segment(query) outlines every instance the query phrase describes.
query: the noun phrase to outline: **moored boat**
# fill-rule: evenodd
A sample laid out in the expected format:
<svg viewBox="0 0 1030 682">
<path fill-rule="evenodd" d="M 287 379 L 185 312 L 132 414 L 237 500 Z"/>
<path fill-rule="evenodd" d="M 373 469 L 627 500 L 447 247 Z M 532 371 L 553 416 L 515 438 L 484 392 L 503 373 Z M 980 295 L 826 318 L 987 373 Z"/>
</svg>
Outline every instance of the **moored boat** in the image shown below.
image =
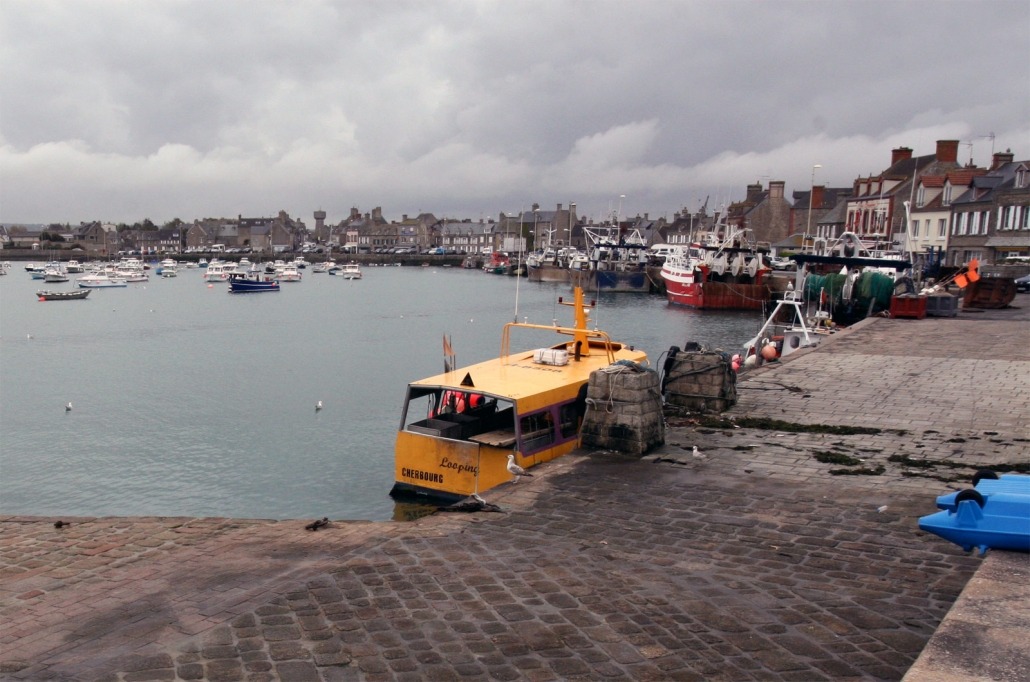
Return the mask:
<svg viewBox="0 0 1030 682">
<path fill-rule="evenodd" d="M 178 273 L 178 262 L 171 258 L 162 260 L 159 266 L 158 273 L 162 278 L 176 277 Z"/>
<path fill-rule="evenodd" d="M 610 226 L 584 227 L 584 232 L 588 245 L 588 254 L 584 257 L 573 257 L 569 269 L 569 281 L 573 287 L 580 287 L 589 291 L 605 291 L 617 293 L 648 293 L 654 288 L 647 271 L 646 244 L 638 230 L 627 231 L 620 229 L 618 218 L 614 215 Z"/>
<path fill-rule="evenodd" d="M 105 274 L 96 273 L 92 273 L 76 279 L 76 283 L 79 288 L 103 288 L 126 287 L 127 283 L 125 279 L 115 277 L 111 277 Z"/>
<path fill-rule="evenodd" d="M 37 291 L 36 295 L 40 301 L 78 300 L 84 299 L 90 294 L 90 289 L 75 289 L 68 291 L 51 291 L 45 290 Z"/>
<path fill-rule="evenodd" d="M 228 276 L 229 293 L 250 293 L 255 292 L 278 291 L 280 290 L 279 280 L 272 275 L 253 270 L 246 272 L 233 272 Z"/>
<path fill-rule="evenodd" d="M 338 268 L 335 274 L 345 279 L 354 280 L 358 280 L 362 279 L 362 272 L 359 264 L 355 262 L 351 262 L 343 265 Z"/>
<path fill-rule="evenodd" d="M 762 253 L 757 247 L 749 230 L 733 230 L 727 238 L 717 244 L 700 242 L 667 255 L 661 270 L 661 276 L 665 283 L 667 301 L 672 304 L 701 309 L 746 310 L 761 310 L 770 297 L 771 291 L 765 279 L 772 269 L 763 262 Z"/>
<path fill-rule="evenodd" d="M 588 328 L 588 306 L 584 304 L 582 288 L 574 289 L 574 301 L 558 301 L 574 308 L 574 327 L 512 322 L 503 327 L 499 357 L 455 370 L 449 340 L 445 339 L 445 373 L 408 384 L 395 446 L 395 483 L 390 494 L 395 497 L 422 497 L 453 501 L 487 490 L 513 479 L 507 468 L 509 454 L 517 465 L 527 469 L 571 452 L 578 446 L 581 424 L 586 408 L 586 389 L 591 373 L 619 361 L 646 362 L 646 353 L 613 340 L 603 331 Z M 511 351 L 511 334 L 516 331 L 535 334 L 551 332 L 567 338 L 553 346 L 518 352 Z"/>
<path fill-rule="evenodd" d="M 302 274 L 294 263 L 288 263 L 275 273 L 279 280 L 283 282 L 298 282 L 302 281 Z"/>
<path fill-rule="evenodd" d="M 54 266 L 48 266 L 44 271 L 44 281 L 48 283 L 60 283 L 70 281 L 66 271 L 62 269 L 58 264 Z"/>
</svg>

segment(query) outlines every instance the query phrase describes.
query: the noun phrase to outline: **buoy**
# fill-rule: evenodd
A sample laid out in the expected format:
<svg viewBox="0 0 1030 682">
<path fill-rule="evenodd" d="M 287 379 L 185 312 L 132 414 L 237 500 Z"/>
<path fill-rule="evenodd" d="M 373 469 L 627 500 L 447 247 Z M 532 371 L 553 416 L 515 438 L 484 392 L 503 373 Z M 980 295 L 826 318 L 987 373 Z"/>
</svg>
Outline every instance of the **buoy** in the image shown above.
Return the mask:
<svg viewBox="0 0 1030 682">
<path fill-rule="evenodd" d="M 757 355 L 749 355 L 745 360 L 743 366 L 746 368 L 750 369 L 755 367 L 757 363 Z"/>
<path fill-rule="evenodd" d="M 778 354 L 775 345 L 770 343 L 770 344 L 764 346 L 761 350 L 761 354 L 763 359 L 768 361 L 775 360 L 778 356 Z"/>
</svg>

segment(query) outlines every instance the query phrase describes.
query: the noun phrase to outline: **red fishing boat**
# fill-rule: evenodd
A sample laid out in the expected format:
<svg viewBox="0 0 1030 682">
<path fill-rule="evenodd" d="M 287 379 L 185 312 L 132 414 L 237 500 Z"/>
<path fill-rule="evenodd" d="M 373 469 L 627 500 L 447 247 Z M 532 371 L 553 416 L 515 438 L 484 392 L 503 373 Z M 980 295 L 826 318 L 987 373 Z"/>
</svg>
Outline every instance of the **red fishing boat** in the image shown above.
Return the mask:
<svg viewBox="0 0 1030 682">
<path fill-rule="evenodd" d="M 773 270 L 763 261 L 761 252 L 750 237 L 750 230 L 735 230 L 721 243 L 695 243 L 668 256 L 661 270 L 669 303 L 702 309 L 745 310 L 761 310 L 765 302 L 769 300 L 771 291 L 764 278 Z"/>
</svg>

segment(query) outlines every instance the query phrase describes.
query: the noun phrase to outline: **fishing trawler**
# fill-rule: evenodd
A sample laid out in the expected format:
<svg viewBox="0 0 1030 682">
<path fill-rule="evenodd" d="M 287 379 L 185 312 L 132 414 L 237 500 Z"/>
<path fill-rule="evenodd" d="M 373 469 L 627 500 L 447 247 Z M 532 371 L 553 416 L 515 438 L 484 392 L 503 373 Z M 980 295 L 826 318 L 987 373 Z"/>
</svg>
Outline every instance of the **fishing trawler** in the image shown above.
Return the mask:
<svg viewBox="0 0 1030 682">
<path fill-rule="evenodd" d="M 621 360 L 642 363 L 647 360 L 645 352 L 612 340 L 604 331 L 588 328 L 588 311 L 595 304 L 585 305 L 582 288 L 575 288 L 573 301 L 558 301 L 574 310 L 574 327 L 513 322 L 504 325 L 498 358 L 456 369 L 449 339 L 444 339 L 445 373 L 408 384 L 395 446 L 395 482 L 390 495 L 396 498 L 420 497 L 453 502 L 513 480 L 507 468 L 509 454 L 514 456 L 514 463 L 526 469 L 566 454 L 578 447 L 581 423 L 586 410 L 587 383 L 591 373 Z M 518 352 L 511 350 L 513 332 L 538 335 L 549 331 L 565 338 L 555 345 Z"/>
</svg>

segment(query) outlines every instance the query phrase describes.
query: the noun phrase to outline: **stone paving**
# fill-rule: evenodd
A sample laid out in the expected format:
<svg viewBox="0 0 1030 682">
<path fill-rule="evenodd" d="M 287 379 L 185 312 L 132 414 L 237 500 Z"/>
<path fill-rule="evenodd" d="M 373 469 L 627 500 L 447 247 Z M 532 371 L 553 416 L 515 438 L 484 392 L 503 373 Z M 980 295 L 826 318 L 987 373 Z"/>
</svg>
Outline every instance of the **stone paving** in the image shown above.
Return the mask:
<svg viewBox="0 0 1030 682">
<path fill-rule="evenodd" d="M 986 561 L 915 527 L 918 517 L 932 512 L 935 495 L 962 486 L 976 468 L 1027 462 L 1030 417 L 1028 325 L 1018 313 L 969 319 L 870 320 L 785 363 L 758 370 L 740 385 L 740 401 L 728 416 L 773 418 L 796 423 L 877 427 L 880 432 L 848 435 L 766 428 L 717 428 L 690 417 L 671 418 L 665 445 L 641 460 L 584 451 L 537 468 L 538 476 L 488 493 L 504 513 L 438 514 L 409 523 L 334 522 L 313 533 L 300 521 L 161 518 L 82 518 L 56 529 L 53 518 L 0 518 L 0 677 L 9 680 L 898 680 L 908 672 L 977 569 L 1002 556 L 1025 566 L 1026 555 L 989 554 Z M 990 638 L 991 651 L 970 654 L 1002 656 L 1009 666 L 983 667 L 993 679 L 1030 679 L 1019 637 Z M 954 659 L 920 660 L 923 679 L 975 679 L 975 661 L 957 674 Z M 1025 582 L 1007 586 L 1019 604 L 1030 599 Z M 823 463 L 825 453 L 855 458 L 855 464 Z"/>
</svg>

